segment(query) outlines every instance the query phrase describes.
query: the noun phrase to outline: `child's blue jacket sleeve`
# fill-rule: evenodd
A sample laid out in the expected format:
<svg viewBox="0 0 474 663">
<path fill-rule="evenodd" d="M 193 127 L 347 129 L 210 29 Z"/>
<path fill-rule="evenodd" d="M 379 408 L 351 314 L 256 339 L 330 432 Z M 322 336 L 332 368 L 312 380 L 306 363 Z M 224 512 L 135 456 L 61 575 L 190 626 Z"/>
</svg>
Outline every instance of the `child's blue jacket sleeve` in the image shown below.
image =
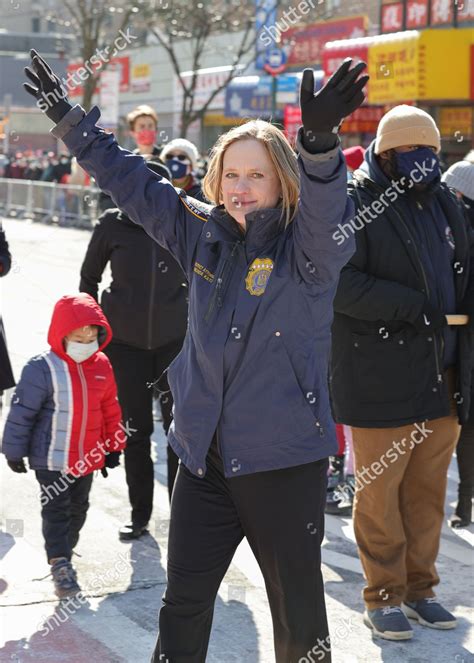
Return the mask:
<svg viewBox="0 0 474 663">
<path fill-rule="evenodd" d="M 48 395 L 48 388 L 42 360 L 32 359 L 25 366 L 11 400 L 11 406 L 4 429 L 1 452 L 10 460 L 18 460 L 29 455 L 32 432 L 39 413 Z"/>
</svg>

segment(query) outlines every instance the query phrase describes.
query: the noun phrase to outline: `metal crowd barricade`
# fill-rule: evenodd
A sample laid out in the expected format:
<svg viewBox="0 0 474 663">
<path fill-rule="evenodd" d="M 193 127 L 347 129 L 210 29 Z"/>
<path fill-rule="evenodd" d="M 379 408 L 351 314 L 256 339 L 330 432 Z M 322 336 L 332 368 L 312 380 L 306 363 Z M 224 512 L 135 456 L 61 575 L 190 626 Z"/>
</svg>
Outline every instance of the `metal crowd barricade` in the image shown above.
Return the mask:
<svg viewBox="0 0 474 663">
<path fill-rule="evenodd" d="M 17 179 L 0 178 L 0 216 L 32 219 L 39 222 L 67 226 L 85 228 L 92 228 L 94 220 L 98 217 L 98 199 L 100 192 L 98 188 L 47 182 Z"/>
</svg>

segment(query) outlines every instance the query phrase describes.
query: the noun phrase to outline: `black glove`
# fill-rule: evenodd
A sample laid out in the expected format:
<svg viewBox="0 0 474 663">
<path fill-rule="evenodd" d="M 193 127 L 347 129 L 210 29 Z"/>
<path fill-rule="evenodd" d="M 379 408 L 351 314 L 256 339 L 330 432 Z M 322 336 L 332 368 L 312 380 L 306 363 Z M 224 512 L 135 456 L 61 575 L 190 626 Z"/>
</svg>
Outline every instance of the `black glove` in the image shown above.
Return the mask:
<svg viewBox="0 0 474 663">
<path fill-rule="evenodd" d="M 369 79 L 369 75 L 364 75 L 358 81 L 358 76 L 366 68 L 366 63 L 360 62 L 351 70 L 352 59 L 347 58 L 319 92 L 314 93 L 314 73 L 312 69 L 304 69 L 300 91 L 300 104 L 303 127 L 303 145 L 309 152 L 324 151 L 335 146 L 337 142 L 337 131 L 343 119 L 349 115 L 363 103 L 365 97 L 362 90 Z"/>
<path fill-rule="evenodd" d="M 120 460 L 121 452 L 109 452 L 105 457 L 105 462 L 104 466 L 101 470 L 101 474 L 106 478 L 108 477 L 108 473 L 106 468 L 112 469 L 120 465 Z"/>
<path fill-rule="evenodd" d="M 39 108 L 45 113 L 47 117 L 57 124 L 61 119 L 72 107 L 67 100 L 66 95 L 66 91 L 62 85 L 60 80 L 45 61 L 33 48 L 30 52 L 32 60 L 32 65 L 34 72 L 29 68 L 23 69 L 34 86 L 24 82 L 24 89 L 30 94 L 37 99 Z"/>
<path fill-rule="evenodd" d="M 438 331 L 444 328 L 447 324 L 447 320 L 445 314 L 437 308 L 436 308 L 426 301 L 421 312 L 416 319 L 412 323 L 419 333 L 429 333 Z"/>
<path fill-rule="evenodd" d="M 11 470 L 16 473 L 26 473 L 27 469 L 23 460 L 24 459 L 21 459 L 17 461 L 11 460 L 7 460 L 7 463 Z"/>
</svg>

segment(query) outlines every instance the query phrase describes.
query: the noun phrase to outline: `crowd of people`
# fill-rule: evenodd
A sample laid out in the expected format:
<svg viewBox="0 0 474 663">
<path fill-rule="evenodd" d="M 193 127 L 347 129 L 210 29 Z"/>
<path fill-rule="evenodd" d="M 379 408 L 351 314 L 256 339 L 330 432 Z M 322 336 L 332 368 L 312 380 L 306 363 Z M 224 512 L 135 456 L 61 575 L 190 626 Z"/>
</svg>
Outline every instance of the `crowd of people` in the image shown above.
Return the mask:
<svg viewBox="0 0 474 663">
<path fill-rule="evenodd" d="M 346 61 L 316 95 L 312 70 L 303 72 L 300 97 L 302 124 L 294 150 L 277 127 L 257 119 L 230 130 L 214 145 L 204 181 L 197 180 L 198 149 L 184 138 L 156 146 L 158 118 L 153 109 L 142 105 L 129 115 L 129 128 L 138 148 L 132 153 L 121 149 L 113 136 L 100 129 L 98 108 L 87 113 L 58 94 L 46 112 L 58 137 L 103 192 L 102 210 L 80 269 L 79 294 L 64 296 L 55 306 L 48 336 L 49 350 L 28 362 L 16 387 L 4 430 L 2 449 L 13 472 L 26 472 L 25 456 L 40 485 L 45 548 L 58 597 L 69 597 L 81 590 L 70 559 L 86 517 L 93 470 L 117 467 L 123 453 L 132 519 L 118 531 L 123 542 L 145 536 L 152 511 L 154 476 L 151 448 L 154 396 L 158 397 L 168 444 L 168 482 L 171 510 L 166 588 L 159 617 L 159 636 L 152 660 L 205 662 L 217 591 L 240 541 L 246 536 L 263 573 L 272 615 L 276 663 L 305 662 L 309 652 L 330 662 L 329 635 L 321 570 L 324 512 L 353 516 L 355 534 L 366 581 L 364 622 L 376 636 L 397 641 L 414 637 L 410 620 L 441 631 L 456 627 L 456 617 L 434 596 L 439 577 L 435 566 L 443 521 L 448 467 L 456 447 L 460 478 L 459 501 L 451 520 L 453 528 L 469 525 L 474 478 L 474 161 L 472 152 L 442 175 L 439 161 L 440 133 L 431 115 L 413 106 L 398 105 L 383 116 L 372 145 L 341 150 L 338 127 L 363 102 L 364 64 Z M 25 89 L 37 99 L 58 89 L 59 81 L 45 61 L 34 51 Z M 112 286 L 98 294 L 106 264 L 111 266 Z M 9 248 L 3 240 L 2 272 L 8 272 Z M 59 496 L 53 489 L 65 476 L 69 483 Z M 13 386 L 9 371 L 2 388 Z M 316 536 L 308 536 L 308 523 L 314 525 Z"/>
</svg>

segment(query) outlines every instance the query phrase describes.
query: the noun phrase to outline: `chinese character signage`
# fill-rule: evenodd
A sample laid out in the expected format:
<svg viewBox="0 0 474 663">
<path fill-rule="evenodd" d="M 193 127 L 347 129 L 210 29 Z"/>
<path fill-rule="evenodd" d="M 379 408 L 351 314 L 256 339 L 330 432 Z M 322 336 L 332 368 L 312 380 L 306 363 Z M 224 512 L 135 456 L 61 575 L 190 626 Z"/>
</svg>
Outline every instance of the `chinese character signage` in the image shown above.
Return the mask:
<svg viewBox="0 0 474 663">
<path fill-rule="evenodd" d="M 408 0 L 406 7 L 406 29 L 417 29 L 426 28 L 428 25 L 428 0 Z"/>
<path fill-rule="evenodd" d="M 384 33 L 403 31 L 403 17 L 404 9 L 403 2 L 396 2 L 393 3 L 382 5 L 381 12 L 381 32 Z"/>
<path fill-rule="evenodd" d="M 326 43 L 334 40 L 360 38 L 366 35 L 367 16 L 356 16 L 350 18 L 331 20 L 315 23 L 301 28 L 292 28 L 281 35 L 284 43 L 290 45 L 287 66 L 299 68 L 304 65 L 311 65 L 320 64 L 322 60 L 322 52 Z"/>
<path fill-rule="evenodd" d="M 465 24 L 469 22 L 474 22 L 474 0 L 382 0 L 381 7 L 381 33 L 391 33 L 405 30 L 422 29 L 429 27 L 445 27 Z"/>
</svg>

